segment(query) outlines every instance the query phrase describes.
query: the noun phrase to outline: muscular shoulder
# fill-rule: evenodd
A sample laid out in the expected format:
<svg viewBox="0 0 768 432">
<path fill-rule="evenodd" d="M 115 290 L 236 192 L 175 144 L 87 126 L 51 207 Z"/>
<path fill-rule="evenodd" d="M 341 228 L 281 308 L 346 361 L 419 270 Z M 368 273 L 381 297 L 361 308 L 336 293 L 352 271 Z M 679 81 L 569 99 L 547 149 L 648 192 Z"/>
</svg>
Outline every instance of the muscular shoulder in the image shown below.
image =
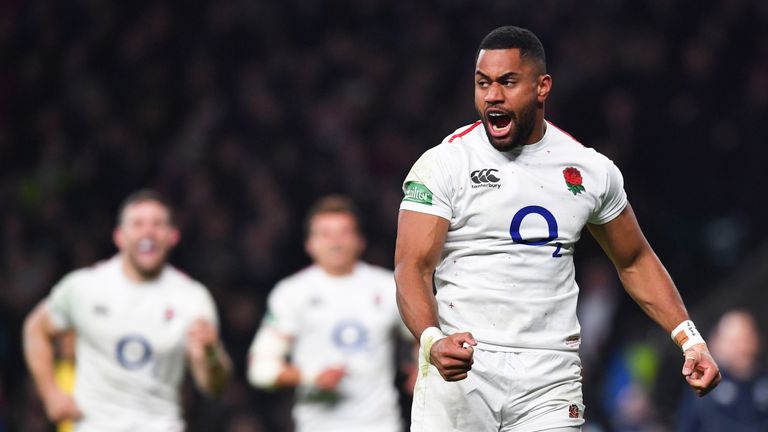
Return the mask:
<svg viewBox="0 0 768 432">
<path fill-rule="evenodd" d="M 473 150 L 472 149 L 478 140 L 482 140 L 482 129 L 481 124 L 479 121 L 472 124 L 463 126 L 459 128 L 444 138 L 441 143 L 425 151 L 413 167 L 413 171 L 428 179 L 449 173 L 462 166 L 469 157 Z"/>
<path fill-rule="evenodd" d="M 450 134 L 445 137 L 441 143 L 428 151 L 438 155 L 448 162 L 458 159 L 467 154 L 470 148 L 483 139 L 483 129 L 481 121 L 479 121 L 458 128 Z"/>
<path fill-rule="evenodd" d="M 587 146 L 582 143 L 568 133 L 559 128 L 548 121 L 548 125 L 551 129 L 553 142 L 556 146 L 558 152 L 575 161 L 579 161 L 592 166 L 598 169 L 606 170 L 613 166 L 613 162 L 595 149 Z"/>
<path fill-rule="evenodd" d="M 278 281 L 270 293 L 270 298 L 275 299 L 279 299 L 287 297 L 294 297 L 301 296 L 308 290 L 316 285 L 321 275 L 320 270 L 316 265 L 311 265 Z"/>
<path fill-rule="evenodd" d="M 83 289 L 89 286 L 98 285 L 99 281 L 105 278 L 109 278 L 111 274 L 115 272 L 116 261 L 113 259 L 98 262 L 90 266 L 77 269 L 67 274 L 57 283 L 56 287 L 68 287 L 68 289 Z"/>
<path fill-rule="evenodd" d="M 203 291 L 207 292 L 207 288 L 200 282 L 194 279 L 186 273 L 172 266 L 168 265 L 164 274 L 162 282 L 170 286 L 189 291 L 198 292 Z"/>
<path fill-rule="evenodd" d="M 166 288 L 172 289 L 189 299 L 191 303 L 202 302 L 206 304 L 213 303 L 212 297 L 207 287 L 203 284 L 182 271 L 174 267 L 169 265 L 163 278 L 163 283 L 166 284 Z"/>
<path fill-rule="evenodd" d="M 456 145 L 461 145 L 465 143 L 478 138 L 478 134 L 482 132 L 481 121 L 479 120 L 471 124 L 463 126 L 457 129 L 451 134 L 446 137 L 442 142 L 447 144 L 456 143 Z"/>
</svg>

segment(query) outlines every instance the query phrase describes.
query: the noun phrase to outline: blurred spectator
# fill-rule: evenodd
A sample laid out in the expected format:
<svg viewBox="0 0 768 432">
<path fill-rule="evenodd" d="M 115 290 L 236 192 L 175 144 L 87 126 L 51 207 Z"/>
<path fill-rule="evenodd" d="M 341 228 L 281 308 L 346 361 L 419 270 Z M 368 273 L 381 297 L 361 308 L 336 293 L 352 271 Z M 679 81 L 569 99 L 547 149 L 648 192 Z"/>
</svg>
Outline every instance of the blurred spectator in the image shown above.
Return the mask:
<svg viewBox="0 0 768 432">
<path fill-rule="evenodd" d="M 55 346 L 55 355 L 56 359 L 54 369 L 54 374 L 56 385 L 69 395 L 73 394 L 75 384 L 76 370 L 75 358 L 76 344 L 76 335 L 72 330 L 59 336 L 56 341 Z M 70 419 L 57 423 L 57 432 L 74 432 L 74 424 Z"/>
<path fill-rule="evenodd" d="M 618 280 L 615 269 L 605 257 L 591 258 L 581 269 L 577 275 L 579 279 L 579 298 L 577 308 L 577 314 L 581 328 L 582 341 L 578 351 L 582 361 L 583 392 L 584 402 L 587 408 L 585 412 L 586 430 L 597 427 L 605 421 L 603 412 L 600 403 L 600 381 L 604 376 L 605 372 L 604 367 L 606 351 L 610 348 L 609 343 L 610 338 L 616 330 L 614 323 L 616 312 L 621 301 L 623 288 Z"/>
<path fill-rule="evenodd" d="M 742 310 L 733 310 L 723 315 L 714 331 L 710 343 L 713 355 L 720 365 L 723 379 L 719 387 L 714 390 L 709 397 L 699 399 L 688 392 L 682 405 L 679 417 L 678 432 L 763 432 L 768 430 L 768 375 L 760 360 L 762 352 L 760 335 L 752 313 Z"/>
<path fill-rule="evenodd" d="M 606 416 L 606 420 L 610 431 L 621 432 L 660 432 L 665 430 L 659 420 L 657 411 L 650 399 L 650 394 L 656 380 L 659 363 L 657 352 L 650 344 L 638 342 L 629 342 L 610 357 L 604 375 L 603 387 L 601 391 L 601 407 Z"/>
<path fill-rule="evenodd" d="M 582 339 L 579 351 L 582 360 L 587 364 L 592 364 L 596 362 L 601 353 L 603 346 L 608 339 L 620 297 L 623 288 L 618 282 L 615 270 L 606 259 L 593 259 L 582 269 L 579 299 L 577 309 Z"/>
</svg>

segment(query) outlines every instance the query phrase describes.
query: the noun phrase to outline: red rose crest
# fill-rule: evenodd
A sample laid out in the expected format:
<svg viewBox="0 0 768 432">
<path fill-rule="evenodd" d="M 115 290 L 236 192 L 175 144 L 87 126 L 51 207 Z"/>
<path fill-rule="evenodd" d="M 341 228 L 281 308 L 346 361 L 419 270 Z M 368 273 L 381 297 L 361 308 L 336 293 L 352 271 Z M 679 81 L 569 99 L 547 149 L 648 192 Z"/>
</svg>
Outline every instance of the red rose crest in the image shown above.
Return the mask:
<svg viewBox="0 0 768 432">
<path fill-rule="evenodd" d="M 563 170 L 564 178 L 568 189 L 575 195 L 576 195 L 586 190 L 582 184 L 583 179 L 579 170 L 573 167 L 569 167 Z"/>
<path fill-rule="evenodd" d="M 569 418 L 579 418 L 579 408 L 577 405 L 573 404 L 572 403 L 569 407 Z"/>
</svg>

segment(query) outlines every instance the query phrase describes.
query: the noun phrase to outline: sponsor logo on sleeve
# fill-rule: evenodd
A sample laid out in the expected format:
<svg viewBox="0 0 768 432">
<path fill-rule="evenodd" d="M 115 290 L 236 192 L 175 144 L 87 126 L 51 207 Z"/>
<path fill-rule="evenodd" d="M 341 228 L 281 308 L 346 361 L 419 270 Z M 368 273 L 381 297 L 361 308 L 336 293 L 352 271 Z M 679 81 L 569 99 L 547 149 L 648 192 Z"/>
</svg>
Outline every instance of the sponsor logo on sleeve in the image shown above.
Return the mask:
<svg viewBox="0 0 768 432">
<path fill-rule="evenodd" d="M 274 324 L 277 322 L 277 318 L 274 313 L 270 310 L 267 310 L 264 316 L 263 317 L 263 322 L 267 324 Z"/>
<path fill-rule="evenodd" d="M 431 191 L 424 185 L 420 183 L 411 181 L 413 182 L 407 182 L 405 186 L 405 196 L 403 200 L 405 202 L 413 202 L 426 205 L 432 205 L 432 199 L 433 195 Z"/>
</svg>

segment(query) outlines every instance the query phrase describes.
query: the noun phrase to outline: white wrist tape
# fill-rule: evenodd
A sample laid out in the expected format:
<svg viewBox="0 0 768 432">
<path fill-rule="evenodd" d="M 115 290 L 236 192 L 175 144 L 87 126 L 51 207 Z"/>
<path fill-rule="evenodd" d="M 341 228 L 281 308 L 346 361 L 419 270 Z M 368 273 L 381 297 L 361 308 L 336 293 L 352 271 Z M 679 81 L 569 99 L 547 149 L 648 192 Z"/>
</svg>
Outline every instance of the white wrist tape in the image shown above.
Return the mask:
<svg viewBox="0 0 768 432">
<path fill-rule="evenodd" d="M 684 352 L 697 344 L 706 343 L 696 328 L 695 324 L 690 320 L 686 320 L 679 324 L 671 333 L 671 337 L 673 340 L 682 350 Z"/>
<path fill-rule="evenodd" d="M 427 327 L 422 333 L 420 337 L 420 345 L 422 349 L 422 354 L 427 364 L 431 364 L 430 354 L 432 345 L 439 340 L 445 338 L 446 336 L 439 328 L 435 327 Z"/>
<path fill-rule="evenodd" d="M 278 377 L 285 367 L 285 360 L 286 356 L 290 350 L 290 343 L 289 339 L 283 336 L 277 331 L 270 327 L 261 327 L 257 333 L 253 343 L 249 351 L 249 361 L 247 373 L 248 381 L 253 385 L 260 388 L 268 389 L 274 387 Z"/>
<path fill-rule="evenodd" d="M 310 370 L 309 368 L 305 368 L 300 370 L 300 385 L 306 387 L 315 387 L 315 382 L 320 373 L 320 370 Z"/>
</svg>

